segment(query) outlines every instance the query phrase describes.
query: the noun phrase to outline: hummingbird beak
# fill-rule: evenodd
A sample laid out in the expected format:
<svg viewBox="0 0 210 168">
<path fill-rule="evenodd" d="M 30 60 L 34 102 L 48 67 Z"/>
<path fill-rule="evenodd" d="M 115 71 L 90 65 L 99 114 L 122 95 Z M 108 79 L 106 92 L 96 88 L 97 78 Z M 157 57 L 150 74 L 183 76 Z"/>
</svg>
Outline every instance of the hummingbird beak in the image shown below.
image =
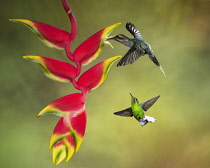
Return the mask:
<svg viewBox="0 0 210 168">
<path fill-rule="evenodd" d="M 131 97 L 134 98 L 132 94 L 130 92 Z"/>
<path fill-rule="evenodd" d="M 107 40 L 115 40 L 115 36 L 111 36 L 106 39 Z"/>
</svg>

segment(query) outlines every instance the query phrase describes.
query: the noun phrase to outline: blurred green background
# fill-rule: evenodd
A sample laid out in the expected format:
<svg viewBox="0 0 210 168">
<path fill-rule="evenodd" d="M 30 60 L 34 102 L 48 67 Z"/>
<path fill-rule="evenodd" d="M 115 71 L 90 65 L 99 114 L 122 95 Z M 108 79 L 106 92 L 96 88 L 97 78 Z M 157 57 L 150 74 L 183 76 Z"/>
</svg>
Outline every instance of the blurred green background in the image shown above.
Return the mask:
<svg viewBox="0 0 210 168">
<path fill-rule="evenodd" d="M 116 167 L 125 168 L 138 168 L 142 167 L 149 168 L 210 168 L 210 112 L 208 104 L 210 97 L 210 69 L 209 65 L 210 59 L 210 0 L 204 0 L 148 0 L 142 1 L 136 0 L 124 1 L 116 0 L 93 1 L 68 0 L 76 17 L 78 25 L 78 35 L 72 45 L 73 50 L 83 41 L 99 30 L 117 22 L 123 23 L 111 35 L 121 33 L 133 37 L 125 30 L 125 23 L 132 22 L 139 28 L 144 40 L 151 44 L 154 52 L 167 74 L 166 79 L 159 69 L 145 56 L 139 59 L 136 63 L 118 69 L 115 64 L 111 69 L 105 84 L 89 94 L 86 106 L 88 114 L 88 123 L 85 137 L 80 149 L 71 159 L 68 163 L 61 163 L 58 168 L 72 167 L 77 168 L 112 168 Z M 40 118 L 35 118 L 39 111 L 47 105 L 58 98 L 77 91 L 69 84 L 59 83 L 46 78 L 39 67 L 33 63 L 25 61 L 21 56 L 28 55 L 36 55 L 49 57 L 67 61 L 64 51 L 55 50 L 47 47 L 27 28 L 21 24 L 9 22 L 10 18 L 35 20 L 53 25 L 69 31 L 69 21 L 62 7 L 60 0 L 51 1 L 43 0 L 18 0 L 1 1 L 1 40 L 0 44 L 1 54 L 0 68 L 1 72 L 1 94 L 0 101 L 1 111 L 0 115 L 1 141 L 0 168 L 35 168 L 39 167 L 46 168 L 56 167 L 51 163 L 51 153 L 48 149 L 49 138 L 53 129 L 59 118 L 55 116 L 44 116 Z M 111 113 L 130 107 L 130 93 L 137 97 L 141 102 L 161 94 L 160 98 L 156 103 L 146 114 L 157 118 L 157 122 L 142 127 L 134 118 L 126 118 L 115 116 Z M 114 49 L 106 46 L 96 61 L 84 68 L 84 70 L 103 60 L 116 55 L 124 55 L 128 48 L 116 42 L 112 42 Z"/>
</svg>

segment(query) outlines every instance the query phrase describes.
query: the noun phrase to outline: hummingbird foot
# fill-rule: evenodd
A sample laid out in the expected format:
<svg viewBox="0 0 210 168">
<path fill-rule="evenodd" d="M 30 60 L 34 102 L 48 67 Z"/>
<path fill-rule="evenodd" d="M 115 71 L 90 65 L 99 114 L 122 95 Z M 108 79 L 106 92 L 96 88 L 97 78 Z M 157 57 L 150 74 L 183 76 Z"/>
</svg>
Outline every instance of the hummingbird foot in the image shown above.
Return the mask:
<svg viewBox="0 0 210 168">
<path fill-rule="evenodd" d="M 157 120 L 155 118 L 148 116 L 144 116 L 143 118 L 139 119 L 139 121 L 142 127 L 143 126 L 145 125 L 149 122 L 154 122 Z"/>
</svg>

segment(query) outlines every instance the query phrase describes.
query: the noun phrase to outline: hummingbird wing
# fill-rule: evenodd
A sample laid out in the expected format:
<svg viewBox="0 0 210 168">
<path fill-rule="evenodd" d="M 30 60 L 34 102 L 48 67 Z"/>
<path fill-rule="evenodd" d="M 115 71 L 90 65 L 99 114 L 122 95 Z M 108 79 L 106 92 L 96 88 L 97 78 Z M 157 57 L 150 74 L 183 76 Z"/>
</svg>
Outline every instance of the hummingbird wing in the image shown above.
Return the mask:
<svg viewBox="0 0 210 168">
<path fill-rule="evenodd" d="M 140 40 L 144 40 L 143 39 L 139 31 L 134 25 L 135 24 L 129 23 L 126 24 L 126 28 L 134 37 L 135 38 L 136 38 Z"/>
<path fill-rule="evenodd" d="M 147 101 L 140 104 L 145 112 L 146 111 L 157 101 L 157 100 L 160 96 L 161 95 L 157 96 Z"/>
<path fill-rule="evenodd" d="M 131 108 L 127 108 L 127 109 L 113 113 L 113 114 L 126 117 L 132 117 L 133 115 Z"/>
<path fill-rule="evenodd" d="M 119 62 L 117 65 L 118 66 L 124 66 L 130 64 L 131 64 L 136 61 L 139 57 L 145 54 L 145 51 L 141 48 L 139 47 L 138 49 L 135 45 L 135 43 L 128 51 L 124 56 Z"/>
</svg>

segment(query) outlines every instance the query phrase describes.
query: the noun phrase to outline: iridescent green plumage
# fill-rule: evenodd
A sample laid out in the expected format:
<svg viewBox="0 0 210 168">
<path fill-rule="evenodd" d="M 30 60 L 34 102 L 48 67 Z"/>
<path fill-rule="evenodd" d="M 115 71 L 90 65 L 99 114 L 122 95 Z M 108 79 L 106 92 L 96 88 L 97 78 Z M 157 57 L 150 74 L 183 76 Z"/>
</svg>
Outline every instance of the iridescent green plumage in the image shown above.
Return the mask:
<svg viewBox="0 0 210 168">
<path fill-rule="evenodd" d="M 144 111 L 140 106 L 137 98 L 133 97 L 131 93 L 130 96 L 131 94 L 131 110 L 133 114 L 134 118 L 135 117 L 138 121 L 139 119 L 144 117 Z"/>
<path fill-rule="evenodd" d="M 160 96 L 155 97 L 145 102 L 139 104 L 139 103 L 138 99 L 134 97 L 130 94 L 131 96 L 131 107 L 128 108 L 124 110 L 113 113 L 116 115 L 127 117 L 132 117 L 133 115 L 135 119 L 139 121 L 142 126 L 146 125 L 149 122 L 155 122 L 156 120 L 155 118 L 151 117 L 145 115 L 145 113 L 157 100 Z"/>
</svg>

